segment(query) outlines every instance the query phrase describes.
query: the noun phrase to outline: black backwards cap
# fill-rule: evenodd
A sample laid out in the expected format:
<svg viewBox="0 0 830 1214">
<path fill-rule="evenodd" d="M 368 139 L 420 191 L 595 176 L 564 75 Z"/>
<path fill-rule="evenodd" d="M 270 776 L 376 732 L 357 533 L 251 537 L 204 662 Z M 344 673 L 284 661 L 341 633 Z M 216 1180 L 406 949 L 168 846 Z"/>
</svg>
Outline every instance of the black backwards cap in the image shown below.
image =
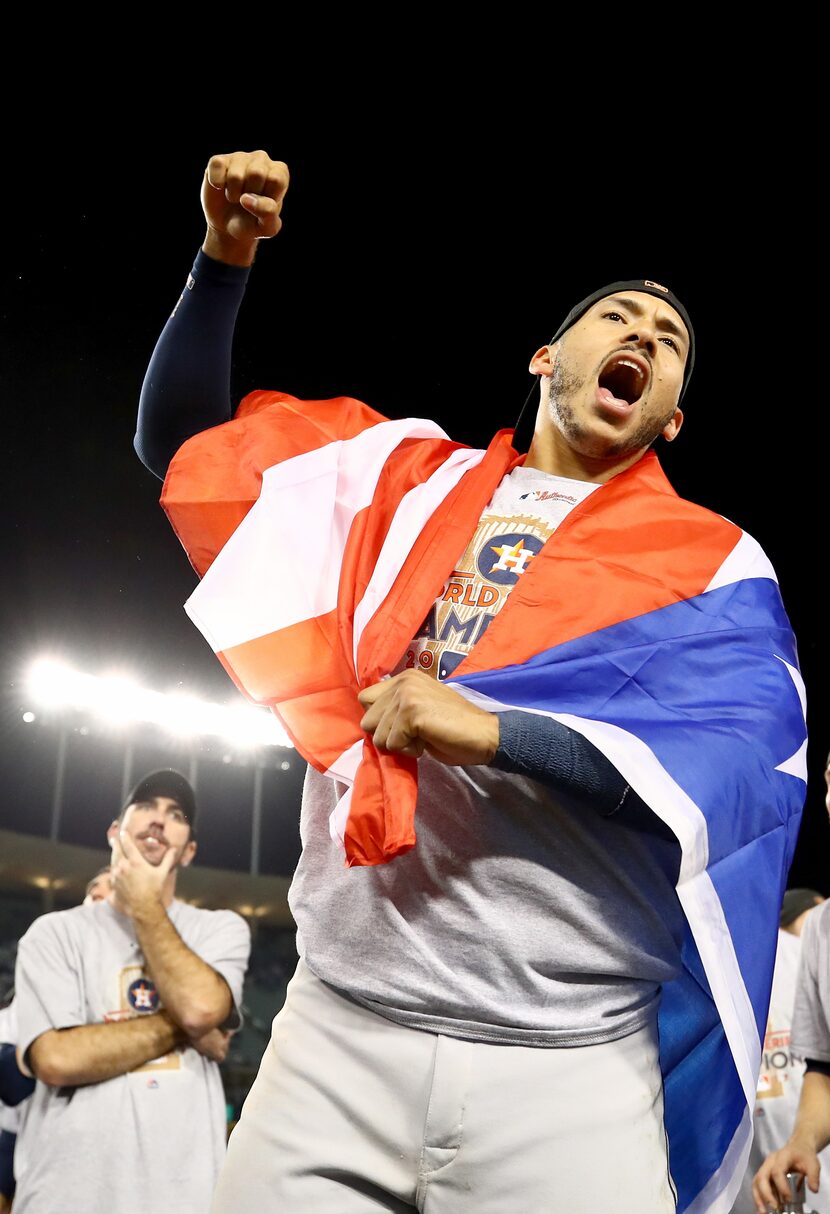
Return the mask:
<svg viewBox="0 0 830 1214">
<path fill-rule="evenodd" d="M 124 805 L 124 809 L 137 802 L 153 799 L 158 796 L 165 796 L 177 801 L 186 815 L 193 833 L 195 824 L 196 808 L 194 789 L 183 774 L 173 769 L 162 769 L 149 773 L 141 778 L 130 793 Z"/>
<path fill-rule="evenodd" d="M 681 317 L 687 329 L 689 337 L 689 346 L 678 404 L 682 401 L 693 369 L 695 357 L 695 337 L 690 317 L 685 307 L 669 288 L 652 280 L 620 280 L 597 289 L 572 308 L 551 338 L 549 344 L 553 345 L 568 329 L 598 301 L 626 290 L 646 293 L 665 300 Z M 532 387 L 516 422 L 513 445 L 516 450 L 527 451 L 532 437 L 532 426 L 526 418 L 520 434 L 520 426 L 534 391 Z"/>
</svg>

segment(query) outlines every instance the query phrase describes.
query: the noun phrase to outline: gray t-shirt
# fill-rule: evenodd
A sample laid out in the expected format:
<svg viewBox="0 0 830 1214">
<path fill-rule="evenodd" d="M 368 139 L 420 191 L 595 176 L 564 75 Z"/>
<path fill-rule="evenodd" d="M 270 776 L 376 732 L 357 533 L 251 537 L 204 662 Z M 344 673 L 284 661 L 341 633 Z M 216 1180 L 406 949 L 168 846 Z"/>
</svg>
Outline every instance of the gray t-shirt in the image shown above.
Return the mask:
<svg viewBox="0 0 830 1214">
<path fill-rule="evenodd" d="M 806 918 L 801 937 L 801 953 L 796 988 L 791 1039 L 791 1051 L 796 1057 L 830 1063 L 830 899 L 821 904 Z"/>
<path fill-rule="evenodd" d="M 632 823 L 623 812 L 608 818 L 534 780 L 483 766 L 447 768 L 425 755 L 420 761 L 415 849 L 383 866 L 346 868 L 330 836 L 328 818 L 344 788 L 309 767 L 301 811 L 302 854 L 289 895 L 301 957 L 318 977 L 389 1018 L 419 1028 L 486 1041 L 546 1046 L 572 1046 L 613 1040 L 634 1031 L 656 1014 L 661 984 L 679 973 L 683 915 L 675 890 L 676 847 L 644 816 Z M 444 679 L 461 662 L 554 529 L 595 486 L 519 467 L 503 480 L 425 624 L 402 662 Z"/>
<path fill-rule="evenodd" d="M 15 1155 L 16 1181 L 15 1214 L 42 1214 L 77 1209 L 89 1214 L 131 1214 L 140 1208 L 187 1214 L 206 1214 L 226 1146 L 226 1107 L 220 1067 L 189 1046 L 150 1062 L 132 1072 L 98 1083 L 60 1089 L 39 1082 L 23 1108 Z M 131 921 L 105 901 L 47 914 L 36 919 L 19 942 L 15 978 L 18 1043 L 24 1052 L 45 1031 L 120 1020 L 160 1010 L 159 997 L 147 973 Z M 185 944 L 227 980 L 236 1008 L 232 1023 L 239 1025 L 243 983 L 250 951 L 250 931 L 245 920 L 233 911 L 200 909 L 175 899 L 167 913 Z"/>
</svg>

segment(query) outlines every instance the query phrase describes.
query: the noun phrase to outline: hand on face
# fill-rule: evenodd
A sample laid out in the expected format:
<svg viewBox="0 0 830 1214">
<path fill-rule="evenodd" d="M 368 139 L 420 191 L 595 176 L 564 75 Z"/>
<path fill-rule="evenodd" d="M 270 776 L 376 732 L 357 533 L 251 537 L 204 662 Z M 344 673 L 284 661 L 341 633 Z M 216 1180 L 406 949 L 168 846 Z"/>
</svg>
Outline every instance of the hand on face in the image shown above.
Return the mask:
<svg viewBox="0 0 830 1214">
<path fill-rule="evenodd" d="M 163 890 L 168 876 L 176 864 L 178 857 L 175 849 L 168 846 L 155 865 L 145 858 L 127 830 L 123 829 L 111 839 L 112 853 L 112 883 L 113 891 L 121 907 L 129 916 L 148 905 L 162 901 Z"/>
<path fill-rule="evenodd" d="M 142 907 L 155 902 L 162 901 L 169 875 L 179 863 L 188 863 L 195 845 L 189 841 L 190 829 L 185 819 L 172 819 L 156 807 L 150 808 L 136 806 L 128 809 L 118 828 L 111 827 L 108 834 L 112 852 L 111 876 L 113 892 L 120 906 L 130 915 Z"/>
</svg>

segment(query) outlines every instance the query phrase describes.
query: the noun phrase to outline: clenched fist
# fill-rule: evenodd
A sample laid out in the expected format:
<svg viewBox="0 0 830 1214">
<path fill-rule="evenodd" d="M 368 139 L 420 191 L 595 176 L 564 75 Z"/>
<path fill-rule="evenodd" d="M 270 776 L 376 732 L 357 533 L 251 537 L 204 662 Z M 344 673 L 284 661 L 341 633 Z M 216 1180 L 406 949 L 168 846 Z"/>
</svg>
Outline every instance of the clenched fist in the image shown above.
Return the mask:
<svg viewBox="0 0 830 1214">
<path fill-rule="evenodd" d="M 417 670 L 408 670 L 364 689 L 358 695 L 359 702 L 367 710 L 361 721 L 361 729 L 371 734 L 378 749 L 418 758 L 425 752 L 446 765 L 488 765 L 495 755 L 499 742 L 499 717 L 472 704 L 450 687 Z"/>
<path fill-rule="evenodd" d="M 207 222 L 207 233 L 202 248 L 207 255 L 230 264 L 249 265 L 253 262 L 259 240 L 270 238 L 278 233 L 282 225 L 280 214 L 289 182 L 289 172 L 285 163 L 271 159 L 264 150 L 212 155 L 205 170 L 201 193 L 202 206 Z"/>
</svg>

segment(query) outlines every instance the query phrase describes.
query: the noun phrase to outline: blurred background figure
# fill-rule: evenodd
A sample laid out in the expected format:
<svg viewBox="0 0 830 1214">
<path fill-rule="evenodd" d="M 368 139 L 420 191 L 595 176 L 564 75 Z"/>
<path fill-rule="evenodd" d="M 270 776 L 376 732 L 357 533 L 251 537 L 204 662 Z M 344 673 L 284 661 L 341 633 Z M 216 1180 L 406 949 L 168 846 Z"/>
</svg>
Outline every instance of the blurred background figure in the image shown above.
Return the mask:
<svg viewBox="0 0 830 1214">
<path fill-rule="evenodd" d="M 196 799 L 191 783 L 179 772 L 170 768 L 147 773 L 127 796 L 116 822 L 107 831 L 113 863 L 89 882 L 82 905 L 38 916 L 19 941 L 15 973 L 17 1063 L 38 1081 L 21 1117 L 15 1149 L 15 1212 L 33 1214 L 63 1208 L 66 1193 L 88 1213 L 125 1214 L 139 1203 L 181 1214 L 204 1214 L 225 1149 L 227 1114 L 219 1066 L 226 1059 L 231 1035 L 241 1026 L 242 988 L 250 950 L 250 928 L 236 911 L 197 909 L 175 896 L 178 873 L 189 866 L 196 853 Z"/>
<path fill-rule="evenodd" d="M 21 1104 L 34 1090 L 35 1080 L 20 1069 L 16 1054 L 18 1034 L 13 986 L 4 996 L 0 1010 L 0 1214 L 10 1212 L 15 1190 L 14 1171 L 14 1151 L 22 1113 Z M 107 900 L 112 890 L 111 867 L 106 865 L 93 875 L 87 883 L 83 905 Z"/>
<path fill-rule="evenodd" d="M 108 865 L 101 868 L 90 880 L 87 885 L 83 905 L 107 900 L 112 892 L 112 878 L 110 866 Z"/>
<path fill-rule="evenodd" d="M 23 1076 L 16 1064 L 15 1047 L 17 1032 L 12 993 L 0 1009 L 0 1214 L 6 1214 L 11 1210 L 15 1187 L 13 1165 L 14 1151 L 20 1118 L 19 1103 L 30 1093 L 34 1086 L 33 1081 Z"/>
<path fill-rule="evenodd" d="M 795 1123 L 805 1068 L 803 1061 L 793 1056 L 790 1047 L 797 978 L 801 953 L 801 936 L 807 917 L 826 899 L 818 890 L 807 888 L 792 888 L 785 891 L 781 911 L 771 998 L 754 1114 L 754 1140 L 740 1193 L 733 1207 L 733 1214 L 756 1214 L 756 1207 L 752 1194 L 752 1179 L 766 1157 L 787 1142 Z M 830 1214 L 830 1187 L 824 1186 L 826 1191 L 819 1195 L 807 1194 L 805 1211 L 813 1210 L 818 1214 Z M 830 1161 L 830 1148 L 820 1156 L 824 1168 Z"/>
<path fill-rule="evenodd" d="M 830 923 L 825 899 L 819 908 L 811 907 L 808 898 L 802 896 L 791 899 L 792 925 L 800 924 L 801 946 L 789 1043 L 790 1054 L 803 1063 L 799 1096 L 795 1115 L 770 1142 L 769 1151 L 753 1177 L 754 1214 L 781 1208 L 780 1196 L 787 1193 L 785 1176 L 792 1172 L 800 1172 L 806 1177 L 805 1208 L 823 1214 L 830 1209 L 830 1029 Z M 830 756 L 828 752 L 824 763 L 825 808 L 830 818 Z"/>
</svg>

